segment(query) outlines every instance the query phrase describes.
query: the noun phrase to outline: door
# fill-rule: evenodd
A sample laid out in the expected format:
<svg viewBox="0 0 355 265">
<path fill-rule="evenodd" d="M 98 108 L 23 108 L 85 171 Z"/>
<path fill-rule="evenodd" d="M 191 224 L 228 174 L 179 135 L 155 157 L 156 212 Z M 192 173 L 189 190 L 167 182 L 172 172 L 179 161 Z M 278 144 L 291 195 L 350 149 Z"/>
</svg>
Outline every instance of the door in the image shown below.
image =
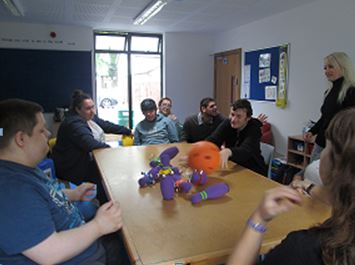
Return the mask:
<svg viewBox="0 0 355 265">
<path fill-rule="evenodd" d="M 230 105 L 236 100 L 240 98 L 240 92 L 241 70 L 241 49 L 234 50 L 218 53 L 214 55 L 214 78 L 215 82 L 214 90 L 214 94 L 217 105 L 220 112 L 227 117 L 230 111 Z"/>
</svg>

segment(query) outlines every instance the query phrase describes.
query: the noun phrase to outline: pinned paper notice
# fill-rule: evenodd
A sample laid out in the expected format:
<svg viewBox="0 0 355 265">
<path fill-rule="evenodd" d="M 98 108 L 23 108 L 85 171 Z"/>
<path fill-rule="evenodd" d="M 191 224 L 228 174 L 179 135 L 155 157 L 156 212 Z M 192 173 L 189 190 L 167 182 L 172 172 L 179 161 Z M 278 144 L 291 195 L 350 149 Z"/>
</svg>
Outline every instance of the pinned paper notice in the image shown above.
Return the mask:
<svg viewBox="0 0 355 265">
<path fill-rule="evenodd" d="M 270 67 L 271 63 L 271 55 L 270 53 L 266 53 L 264 54 L 260 54 L 259 57 L 259 68 Z"/>
<path fill-rule="evenodd" d="M 249 98 L 250 94 L 250 87 L 251 71 L 251 67 L 250 65 L 246 65 L 244 66 L 243 77 L 243 84 L 241 92 L 241 98 Z"/>
<path fill-rule="evenodd" d="M 260 69 L 259 72 L 259 83 L 265 83 L 270 81 L 270 68 L 266 68 L 264 69 Z"/>
<path fill-rule="evenodd" d="M 265 86 L 265 99 L 268 100 L 275 100 L 276 98 L 276 92 L 277 86 Z"/>
<path fill-rule="evenodd" d="M 276 84 L 277 80 L 277 77 L 276 76 L 272 76 L 271 81 L 273 84 Z"/>
</svg>

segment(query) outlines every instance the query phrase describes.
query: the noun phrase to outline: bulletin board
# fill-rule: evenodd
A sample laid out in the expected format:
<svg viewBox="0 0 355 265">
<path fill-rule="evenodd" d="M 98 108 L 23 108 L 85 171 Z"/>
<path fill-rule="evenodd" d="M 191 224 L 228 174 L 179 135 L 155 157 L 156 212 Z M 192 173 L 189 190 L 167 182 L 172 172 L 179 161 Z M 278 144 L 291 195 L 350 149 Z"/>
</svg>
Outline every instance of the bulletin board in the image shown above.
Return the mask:
<svg viewBox="0 0 355 265">
<path fill-rule="evenodd" d="M 92 96 L 92 56 L 90 51 L 69 51 L 47 50 L 9 49 L 0 49 L 0 59 L 3 66 L 0 72 L 0 81 L 1 87 L 0 100 L 11 98 L 17 98 L 34 101 L 42 105 L 46 112 L 53 112 L 56 108 L 70 105 L 72 92 L 76 89 L 81 89 Z"/>
<path fill-rule="evenodd" d="M 257 100 L 275 102 L 277 106 L 282 107 L 286 105 L 287 99 L 286 101 L 288 78 L 289 45 L 290 44 L 285 44 L 285 45 L 245 52 L 244 56 L 243 85 L 241 97 L 253 100 Z"/>
</svg>

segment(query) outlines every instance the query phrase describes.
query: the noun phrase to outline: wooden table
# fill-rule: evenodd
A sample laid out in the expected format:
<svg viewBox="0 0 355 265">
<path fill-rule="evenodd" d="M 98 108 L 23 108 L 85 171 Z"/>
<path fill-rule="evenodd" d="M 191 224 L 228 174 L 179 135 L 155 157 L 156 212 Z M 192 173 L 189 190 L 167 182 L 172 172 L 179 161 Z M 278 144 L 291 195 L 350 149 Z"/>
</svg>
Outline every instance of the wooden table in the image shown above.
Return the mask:
<svg viewBox="0 0 355 265">
<path fill-rule="evenodd" d="M 119 202 L 123 210 L 123 217 L 124 221 L 123 234 L 130 257 L 133 264 L 185 264 L 189 263 L 198 264 L 219 264 L 226 261 L 244 227 L 246 220 L 258 204 L 265 190 L 280 185 L 241 166 L 233 165 L 228 169 L 211 174 L 206 185 L 223 181 L 229 185 L 230 191 L 225 197 L 211 201 L 204 201 L 197 205 L 192 205 L 185 194 L 176 194 L 175 199 L 171 201 L 164 201 L 161 196 L 159 184 L 151 187 L 139 188 L 137 181 L 141 176 L 141 172 L 149 170 L 149 162 L 152 157 L 157 156 L 170 145 L 156 145 L 152 146 L 137 146 L 95 150 L 94 155 L 108 192 L 109 196 Z M 329 208 L 320 202 L 304 198 L 302 207 L 298 207 L 292 211 L 282 215 L 271 222 L 262 245 L 262 253 L 267 251 L 281 240 L 291 231 L 309 227 L 325 220 L 330 214 Z M 177 165 L 179 156 L 187 153 L 190 148 L 190 144 L 175 144 L 180 150 L 179 155 L 172 160 L 172 165 Z"/>
</svg>

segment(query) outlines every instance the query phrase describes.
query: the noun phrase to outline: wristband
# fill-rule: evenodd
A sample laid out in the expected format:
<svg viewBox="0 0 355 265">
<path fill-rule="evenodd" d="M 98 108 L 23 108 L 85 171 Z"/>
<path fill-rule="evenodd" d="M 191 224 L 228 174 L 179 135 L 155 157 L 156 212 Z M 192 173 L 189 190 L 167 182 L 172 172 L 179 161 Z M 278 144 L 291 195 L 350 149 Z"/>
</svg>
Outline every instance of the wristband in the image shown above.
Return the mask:
<svg viewBox="0 0 355 265">
<path fill-rule="evenodd" d="M 265 226 L 260 223 L 254 223 L 251 219 L 250 217 L 247 221 L 247 225 L 255 231 L 259 233 L 264 233 L 268 230 L 267 229 Z"/>
<path fill-rule="evenodd" d="M 311 191 L 315 186 L 314 182 L 313 184 L 312 182 L 305 190 L 305 191 L 308 195 L 312 195 L 310 193 Z"/>
</svg>

